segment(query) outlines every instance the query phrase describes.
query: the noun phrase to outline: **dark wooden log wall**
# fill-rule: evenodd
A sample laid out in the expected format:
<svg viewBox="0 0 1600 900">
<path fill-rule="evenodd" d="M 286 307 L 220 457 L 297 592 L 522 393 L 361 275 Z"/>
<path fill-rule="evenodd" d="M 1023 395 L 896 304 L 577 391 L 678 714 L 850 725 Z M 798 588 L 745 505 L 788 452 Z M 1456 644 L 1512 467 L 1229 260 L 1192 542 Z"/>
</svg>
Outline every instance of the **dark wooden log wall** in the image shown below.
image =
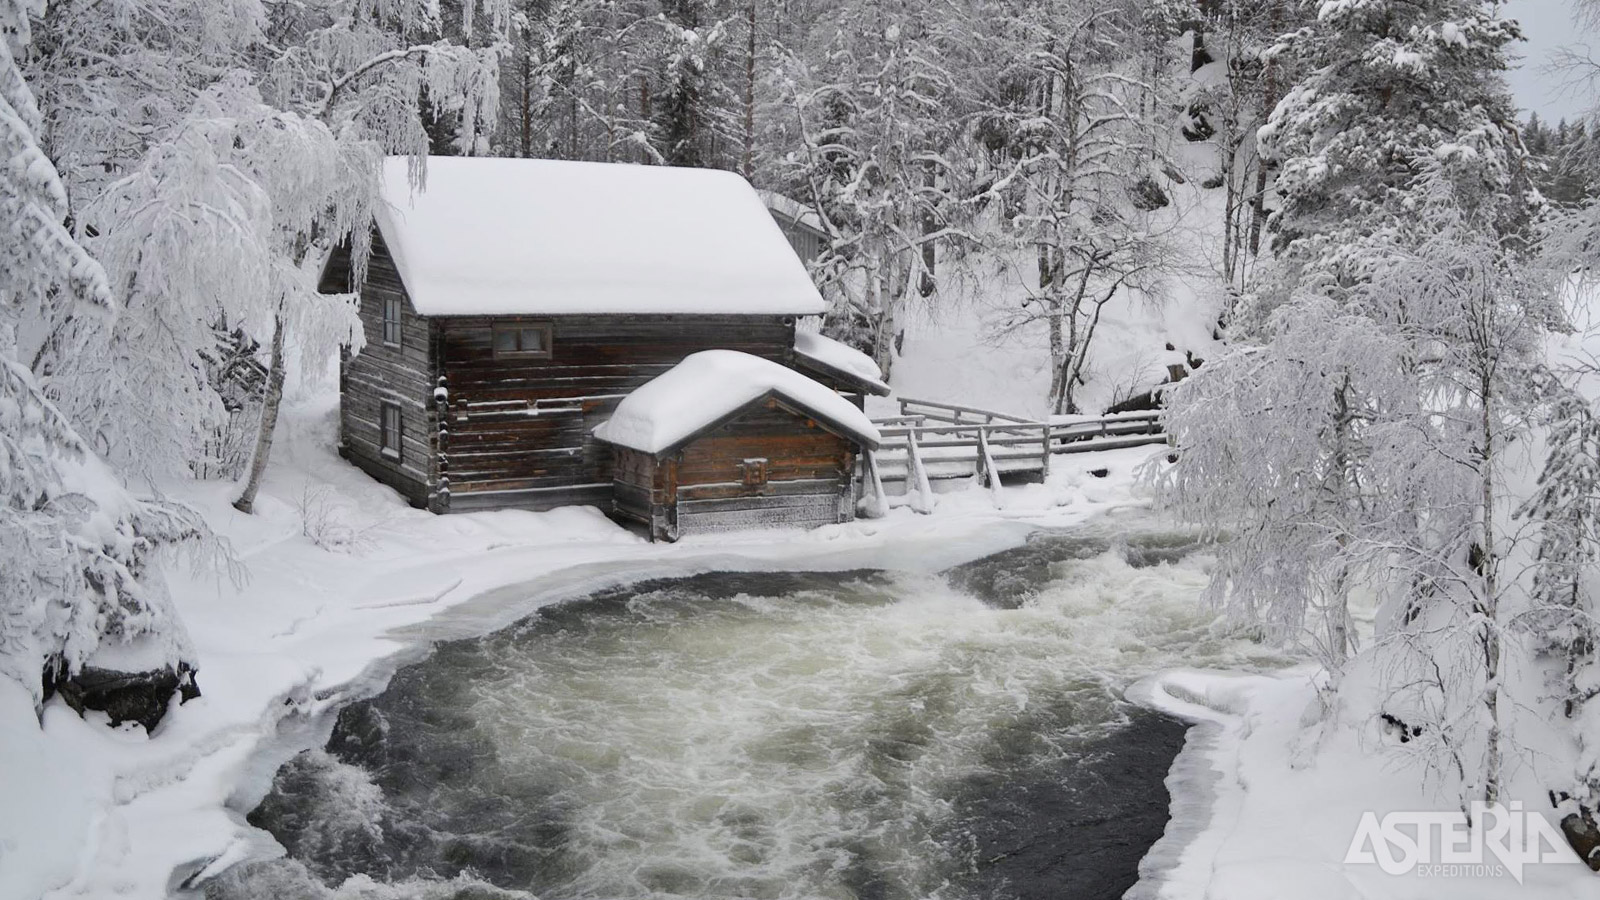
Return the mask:
<svg viewBox="0 0 1600 900">
<path fill-rule="evenodd" d="M 803 412 L 770 398 L 763 405 L 737 416 L 690 442 L 676 453 L 660 461 L 645 453 L 617 447 L 615 471 L 615 511 L 619 516 L 648 524 L 654 538 L 672 540 L 683 534 L 768 525 L 813 526 L 853 520 L 856 444 L 823 428 Z M 767 459 L 767 483 L 758 487 L 745 484 L 745 460 Z"/>
<path fill-rule="evenodd" d="M 415 506 L 428 506 L 436 473 L 435 430 L 432 391 L 435 375 L 430 349 L 432 339 L 430 321 L 417 314 L 409 301 L 394 263 L 380 235 L 374 234 L 374 245 L 366 279 L 360 290 L 360 313 L 366 345 L 353 355 L 347 354 L 341 365 L 341 454 L 376 479 L 395 488 Z M 393 402 L 400 407 L 402 420 L 402 454 L 398 462 L 381 454 L 380 411 L 383 402 Z M 402 301 L 402 339 L 399 348 L 383 343 L 382 310 L 384 298 L 399 297 Z"/>
<path fill-rule="evenodd" d="M 499 506 L 543 508 L 577 502 L 610 506 L 613 478 L 611 449 L 590 437 L 590 432 L 611 414 L 623 396 L 671 368 L 691 353 L 714 348 L 737 350 L 784 363 L 793 341 L 793 318 L 776 316 L 562 316 L 558 317 L 438 317 L 441 368 L 451 403 L 447 458 L 452 510 Z M 550 359 L 495 359 L 491 343 L 495 324 L 552 324 Z M 565 410 L 547 408 L 534 415 L 524 405 L 541 401 L 548 403 L 583 398 Z M 498 409 L 483 404 L 507 403 Z"/>
</svg>

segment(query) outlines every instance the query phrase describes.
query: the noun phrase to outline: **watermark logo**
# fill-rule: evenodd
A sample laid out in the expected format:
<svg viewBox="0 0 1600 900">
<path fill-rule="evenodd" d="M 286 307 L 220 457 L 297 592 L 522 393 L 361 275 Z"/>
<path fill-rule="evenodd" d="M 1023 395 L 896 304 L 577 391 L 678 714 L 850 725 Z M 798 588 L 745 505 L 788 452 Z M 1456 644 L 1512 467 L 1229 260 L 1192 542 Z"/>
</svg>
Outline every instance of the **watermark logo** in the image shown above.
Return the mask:
<svg viewBox="0 0 1600 900">
<path fill-rule="evenodd" d="M 1510 805 L 1471 803 L 1471 821 L 1477 825 L 1469 828 L 1468 816 L 1460 811 L 1397 811 L 1379 817 L 1371 811 L 1364 813 L 1344 859 L 1345 864 L 1376 864 L 1387 874 L 1438 877 L 1498 877 L 1508 873 L 1520 885 L 1523 881 L 1525 867 L 1532 864 L 1579 864 L 1560 832 L 1539 814 L 1523 810 L 1521 801 L 1513 801 Z"/>
</svg>

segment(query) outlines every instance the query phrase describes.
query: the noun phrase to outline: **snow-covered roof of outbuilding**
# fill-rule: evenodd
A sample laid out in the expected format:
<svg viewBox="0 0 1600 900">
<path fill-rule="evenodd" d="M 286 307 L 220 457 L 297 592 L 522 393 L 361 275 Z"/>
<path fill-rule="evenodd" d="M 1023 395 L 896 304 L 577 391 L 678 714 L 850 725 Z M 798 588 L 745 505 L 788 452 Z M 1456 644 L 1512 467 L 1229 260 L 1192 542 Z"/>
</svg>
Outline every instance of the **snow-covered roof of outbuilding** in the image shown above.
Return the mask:
<svg viewBox="0 0 1600 900">
<path fill-rule="evenodd" d="M 881 442 L 879 431 L 862 411 L 838 393 L 796 371 L 767 359 L 731 350 L 709 350 L 689 355 L 679 364 L 624 397 L 611 418 L 594 430 L 595 438 L 655 455 L 672 451 L 695 436 L 771 393 L 811 415 L 831 430 L 874 449 Z"/>
<path fill-rule="evenodd" d="M 825 375 L 842 375 L 859 384 L 861 389 L 882 396 L 890 394 L 892 389 L 882 378 L 881 370 L 871 358 L 862 352 L 818 333 L 796 331 L 794 348 L 802 367 L 818 370 Z"/>
<path fill-rule="evenodd" d="M 412 191 L 406 157 L 385 160 L 377 224 L 417 311 L 422 315 L 703 314 L 806 315 L 823 312 L 824 302 L 755 190 L 740 175 L 718 170 L 527 159 L 429 157 L 425 184 Z"/>
</svg>

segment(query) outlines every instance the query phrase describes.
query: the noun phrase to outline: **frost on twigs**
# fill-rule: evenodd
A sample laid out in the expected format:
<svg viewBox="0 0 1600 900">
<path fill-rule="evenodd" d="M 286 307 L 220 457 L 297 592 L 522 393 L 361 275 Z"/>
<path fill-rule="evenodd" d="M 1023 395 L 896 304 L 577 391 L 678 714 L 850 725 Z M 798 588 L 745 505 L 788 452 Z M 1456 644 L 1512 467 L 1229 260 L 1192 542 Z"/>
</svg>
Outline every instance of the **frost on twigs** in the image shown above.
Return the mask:
<svg viewBox="0 0 1600 900">
<path fill-rule="evenodd" d="M 42 12 L 32 4 L 0 0 L 0 193 L 0 233 L 11 237 L 7 252 L 0 254 L 0 674 L 21 683 L 39 702 L 45 679 L 72 678 L 97 656 L 112 658 L 131 644 L 141 646 L 140 660 L 175 667 L 190 653 L 187 635 L 174 614 L 161 575 L 158 556 L 164 548 L 205 543 L 209 535 L 199 517 L 184 506 L 131 497 L 19 359 L 19 327 L 54 313 L 89 322 L 117 312 L 105 272 L 61 224 L 66 214 L 65 194 L 57 172 L 41 152 L 35 136 L 41 118 L 14 58 L 29 38 L 29 14 Z"/>
<path fill-rule="evenodd" d="M 356 511 L 340 501 L 337 494 L 326 485 L 307 484 L 302 490 L 296 503 L 296 508 L 302 523 L 302 534 L 318 547 L 329 552 L 355 553 L 369 546 L 375 525 L 358 523 Z"/>
</svg>

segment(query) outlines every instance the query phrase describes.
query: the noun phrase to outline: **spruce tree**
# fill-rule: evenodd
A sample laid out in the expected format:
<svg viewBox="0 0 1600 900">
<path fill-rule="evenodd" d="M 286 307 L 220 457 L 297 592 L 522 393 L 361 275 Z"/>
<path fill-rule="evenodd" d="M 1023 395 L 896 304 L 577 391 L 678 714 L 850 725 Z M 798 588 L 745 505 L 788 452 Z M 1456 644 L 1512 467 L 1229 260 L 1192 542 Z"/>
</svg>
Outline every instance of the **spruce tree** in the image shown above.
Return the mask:
<svg viewBox="0 0 1600 900">
<path fill-rule="evenodd" d="M 1356 276 L 1349 261 L 1363 243 L 1402 227 L 1415 210 L 1415 183 L 1430 161 L 1450 161 L 1458 171 L 1458 187 L 1474 182 L 1480 196 L 1501 204 L 1496 227 L 1515 228 L 1529 213 L 1517 185 L 1526 174 L 1513 101 L 1503 79 L 1511 46 L 1521 38 L 1517 22 L 1499 17 L 1500 0 L 1320 0 L 1314 21 L 1281 41 L 1268 55 L 1291 57 L 1305 76 L 1287 92 L 1260 133 L 1263 155 L 1280 167 L 1276 183 L 1277 207 L 1268 222 L 1272 245 L 1284 264 L 1277 300 L 1299 283 L 1348 287 Z"/>
</svg>

